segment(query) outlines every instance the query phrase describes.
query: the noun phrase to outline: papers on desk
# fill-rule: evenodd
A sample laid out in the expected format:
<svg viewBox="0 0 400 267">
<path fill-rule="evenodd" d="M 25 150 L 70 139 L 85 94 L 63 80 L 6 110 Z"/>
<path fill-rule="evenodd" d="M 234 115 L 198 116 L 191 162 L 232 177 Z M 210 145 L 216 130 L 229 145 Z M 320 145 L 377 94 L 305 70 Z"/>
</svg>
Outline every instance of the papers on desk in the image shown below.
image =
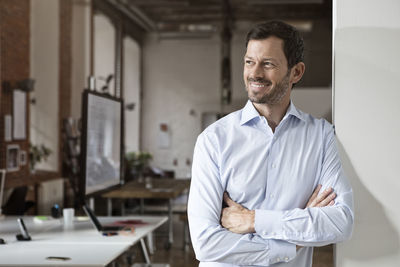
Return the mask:
<svg viewBox="0 0 400 267">
<path fill-rule="evenodd" d="M 74 220 L 79 222 L 82 221 L 89 221 L 89 217 L 85 216 L 76 216 Z"/>
<path fill-rule="evenodd" d="M 141 220 L 135 220 L 129 219 L 131 220 L 122 220 L 116 221 L 110 224 L 104 225 L 104 228 L 109 227 L 123 227 L 120 231 L 116 232 L 111 232 L 105 233 L 104 231 L 103 235 L 110 236 L 121 234 L 122 235 L 131 234 L 135 233 L 135 228 L 139 226 L 143 226 L 148 225 L 148 223 Z"/>
</svg>

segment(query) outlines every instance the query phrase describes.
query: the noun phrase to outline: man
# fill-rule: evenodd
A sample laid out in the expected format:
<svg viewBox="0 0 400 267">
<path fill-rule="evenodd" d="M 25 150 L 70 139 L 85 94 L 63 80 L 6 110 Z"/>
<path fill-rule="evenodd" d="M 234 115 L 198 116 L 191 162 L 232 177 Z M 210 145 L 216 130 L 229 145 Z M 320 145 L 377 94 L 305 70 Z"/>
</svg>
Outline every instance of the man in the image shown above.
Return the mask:
<svg viewBox="0 0 400 267">
<path fill-rule="evenodd" d="M 258 25 L 248 33 L 246 45 L 247 49 L 244 59 L 244 79 L 249 100 L 243 109 L 230 114 L 210 126 L 198 137 L 194 153 L 191 186 L 188 205 L 188 214 L 191 237 L 196 256 L 202 266 L 287 266 L 300 267 L 312 265 L 312 247 L 335 243 L 348 239 L 352 233 L 353 216 L 352 189 L 344 175 L 337 150 L 333 127 L 324 120 L 314 118 L 298 110 L 291 101 L 290 96 L 292 88 L 301 78 L 305 70 L 303 59 L 303 42 L 296 29 L 282 22 L 274 21 Z M 223 201 L 228 206 L 223 209 Z"/>
</svg>

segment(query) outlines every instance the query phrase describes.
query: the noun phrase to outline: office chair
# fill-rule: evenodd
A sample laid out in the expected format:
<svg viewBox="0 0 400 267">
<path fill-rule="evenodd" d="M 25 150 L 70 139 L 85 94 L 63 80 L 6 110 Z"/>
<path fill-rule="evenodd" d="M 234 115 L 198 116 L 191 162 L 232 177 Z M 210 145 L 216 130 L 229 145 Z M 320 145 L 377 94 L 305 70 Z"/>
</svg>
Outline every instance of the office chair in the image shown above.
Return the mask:
<svg viewBox="0 0 400 267">
<path fill-rule="evenodd" d="M 2 210 L 4 215 L 24 215 L 29 209 L 35 205 L 36 204 L 32 201 L 25 201 L 28 190 L 28 186 L 20 186 L 22 187 L 18 187 L 14 188 L 12 192 L 5 205 L 4 205 Z"/>
</svg>

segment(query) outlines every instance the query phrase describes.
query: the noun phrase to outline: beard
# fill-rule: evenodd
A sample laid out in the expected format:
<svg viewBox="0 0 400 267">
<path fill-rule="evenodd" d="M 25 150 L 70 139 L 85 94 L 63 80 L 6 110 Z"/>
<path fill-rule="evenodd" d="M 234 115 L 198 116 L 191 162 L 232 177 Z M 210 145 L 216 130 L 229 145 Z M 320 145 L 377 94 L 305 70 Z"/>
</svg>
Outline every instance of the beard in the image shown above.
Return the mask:
<svg viewBox="0 0 400 267">
<path fill-rule="evenodd" d="M 270 80 L 263 79 L 259 79 L 247 78 L 247 85 L 248 97 L 250 101 L 254 103 L 263 104 L 274 105 L 280 103 L 282 99 L 286 94 L 289 88 L 290 71 L 288 71 L 286 75 L 282 78 L 283 79 L 265 93 L 260 92 L 258 93 L 253 93 L 249 88 L 249 82 L 256 82 L 266 84 L 273 84 Z"/>
</svg>

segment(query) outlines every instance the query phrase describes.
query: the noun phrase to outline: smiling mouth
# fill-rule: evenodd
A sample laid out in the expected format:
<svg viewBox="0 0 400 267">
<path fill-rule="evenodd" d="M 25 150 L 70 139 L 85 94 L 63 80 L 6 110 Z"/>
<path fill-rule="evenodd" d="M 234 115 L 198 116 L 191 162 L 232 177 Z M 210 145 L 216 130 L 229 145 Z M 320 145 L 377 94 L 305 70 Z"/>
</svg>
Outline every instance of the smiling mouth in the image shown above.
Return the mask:
<svg viewBox="0 0 400 267">
<path fill-rule="evenodd" d="M 257 84 L 251 83 L 250 85 L 253 87 L 260 88 L 266 86 L 265 84 Z"/>
<path fill-rule="evenodd" d="M 251 82 L 249 83 L 250 87 L 255 88 L 263 88 L 267 87 L 271 85 L 271 83 L 259 83 Z"/>
</svg>

